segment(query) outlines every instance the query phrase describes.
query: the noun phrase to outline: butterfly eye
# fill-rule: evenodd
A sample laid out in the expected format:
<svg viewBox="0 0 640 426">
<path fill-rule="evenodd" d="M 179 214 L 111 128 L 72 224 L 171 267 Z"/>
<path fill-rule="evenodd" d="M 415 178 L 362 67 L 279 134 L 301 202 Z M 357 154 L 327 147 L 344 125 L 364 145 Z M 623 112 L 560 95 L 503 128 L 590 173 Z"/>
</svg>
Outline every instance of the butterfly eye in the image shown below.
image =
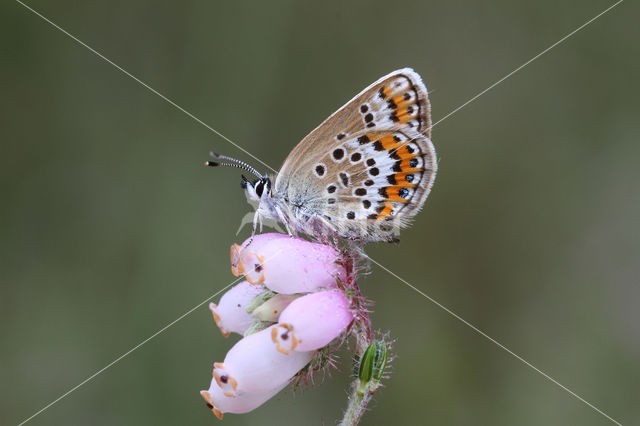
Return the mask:
<svg viewBox="0 0 640 426">
<path fill-rule="evenodd" d="M 261 197 L 264 189 L 264 185 L 263 182 L 258 182 L 254 187 L 256 195 L 259 197 Z"/>
</svg>

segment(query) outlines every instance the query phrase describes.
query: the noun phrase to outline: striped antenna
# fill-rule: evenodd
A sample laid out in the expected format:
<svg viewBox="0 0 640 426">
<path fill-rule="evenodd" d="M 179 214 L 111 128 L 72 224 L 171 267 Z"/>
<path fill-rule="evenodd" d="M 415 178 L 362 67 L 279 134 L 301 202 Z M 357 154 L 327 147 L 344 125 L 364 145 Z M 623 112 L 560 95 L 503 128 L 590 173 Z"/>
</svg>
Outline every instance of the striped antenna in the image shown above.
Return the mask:
<svg viewBox="0 0 640 426">
<path fill-rule="evenodd" d="M 256 169 L 244 162 L 240 160 L 230 157 L 222 155 L 213 152 L 209 152 L 212 158 L 217 159 L 227 160 L 229 162 L 206 161 L 205 164 L 206 166 L 215 167 L 219 167 L 221 166 L 238 168 L 245 171 L 250 172 L 258 178 L 263 178 L 264 176 L 259 173 Z"/>
</svg>

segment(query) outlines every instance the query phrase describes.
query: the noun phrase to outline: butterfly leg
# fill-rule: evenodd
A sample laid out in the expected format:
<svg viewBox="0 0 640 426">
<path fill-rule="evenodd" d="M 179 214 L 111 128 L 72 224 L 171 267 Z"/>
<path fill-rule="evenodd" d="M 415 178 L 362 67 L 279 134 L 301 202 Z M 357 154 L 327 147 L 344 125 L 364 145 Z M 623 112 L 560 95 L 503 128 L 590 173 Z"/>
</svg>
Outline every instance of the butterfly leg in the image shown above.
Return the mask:
<svg viewBox="0 0 640 426">
<path fill-rule="evenodd" d="M 278 216 L 285 227 L 288 234 L 293 238 L 294 234 L 289 226 L 289 225 L 287 217 L 289 217 L 285 215 L 282 210 L 279 206 L 275 206 L 275 209 Z"/>
<path fill-rule="evenodd" d="M 252 242 L 259 224 L 260 226 L 260 232 L 262 232 L 262 223 L 261 216 L 258 210 L 256 210 L 256 211 L 253 218 L 253 229 L 252 234 L 247 245 L 247 246 L 251 244 Z"/>
</svg>

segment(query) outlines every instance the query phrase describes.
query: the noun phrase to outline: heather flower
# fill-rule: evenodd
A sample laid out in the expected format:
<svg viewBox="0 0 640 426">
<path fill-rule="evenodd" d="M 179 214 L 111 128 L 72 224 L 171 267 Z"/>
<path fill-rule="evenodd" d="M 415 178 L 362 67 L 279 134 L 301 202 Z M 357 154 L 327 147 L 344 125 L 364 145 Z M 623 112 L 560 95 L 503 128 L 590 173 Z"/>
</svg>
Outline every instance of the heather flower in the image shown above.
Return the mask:
<svg viewBox="0 0 640 426">
<path fill-rule="evenodd" d="M 343 266 L 336 263 L 339 253 L 331 246 L 307 241 L 301 238 L 272 233 L 257 235 L 248 239 L 241 246 L 237 245 L 232 246 L 231 251 L 232 273 L 237 276 L 244 274 L 247 280 L 254 285 L 263 284 L 271 290 L 283 294 L 289 294 L 310 292 L 323 288 L 336 288 L 336 278 L 344 280 L 346 273 Z"/>
<path fill-rule="evenodd" d="M 332 290 L 313 293 L 304 296 L 293 301 L 281 314 L 277 325 L 271 329 L 271 337 L 277 348 L 281 353 L 288 354 L 292 351 L 309 351 L 324 347 L 341 334 L 353 320 L 353 315 L 350 311 L 349 302 L 343 291 L 339 290 Z"/>
<path fill-rule="evenodd" d="M 245 337 L 236 343 L 227 354 L 223 363 L 215 363 L 213 373 L 217 385 L 222 389 L 225 396 L 232 397 L 243 392 L 256 394 L 267 392 L 286 383 L 313 358 L 313 352 L 296 352 L 295 356 L 288 356 L 279 352 L 273 344 L 271 338 L 271 330 L 274 326 Z"/>
<path fill-rule="evenodd" d="M 234 244 L 231 248 L 231 269 L 235 276 L 245 275 L 246 280 L 233 287 L 223 295 L 218 304 L 210 304 L 215 321 L 225 337 L 234 332 L 244 336 L 229 351 L 222 362 L 214 363 L 213 376 L 209 389 L 200 393 L 219 419 L 225 413 L 244 413 L 255 409 L 289 385 L 293 388 L 315 382 L 314 375 L 336 366 L 334 354 L 352 334 L 356 340 L 355 364 L 357 375 L 343 425 L 354 425 L 364 412 L 368 401 L 379 386 L 389 360 L 388 356 L 389 344 L 386 338 L 373 340 L 366 300 L 362 296 L 356 283 L 357 261 L 360 250 L 339 250 L 336 245 L 321 244 L 282 234 L 261 234 L 246 240 L 242 245 Z"/>
</svg>

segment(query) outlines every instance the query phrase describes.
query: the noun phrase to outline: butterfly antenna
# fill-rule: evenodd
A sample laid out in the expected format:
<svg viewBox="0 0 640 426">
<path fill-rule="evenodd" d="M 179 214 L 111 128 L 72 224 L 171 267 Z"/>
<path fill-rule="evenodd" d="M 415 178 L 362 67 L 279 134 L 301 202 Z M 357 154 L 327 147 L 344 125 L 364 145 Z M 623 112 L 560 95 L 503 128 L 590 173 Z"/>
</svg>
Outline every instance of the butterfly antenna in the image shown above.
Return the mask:
<svg viewBox="0 0 640 426">
<path fill-rule="evenodd" d="M 256 177 L 260 178 L 261 176 L 253 171 L 248 169 L 242 165 L 234 163 L 206 161 L 204 164 L 207 166 L 214 167 L 231 167 L 240 169 L 246 171 L 248 171 L 256 175 Z"/>
<path fill-rule="evenodd" d="M 209 161 L 205 162 L 205 165 L 213 167 L 224 166 L 229 167 L 233 167 L 238 168 L 244 170 L 253 174 L 258 178 L 264 177 L 254 168 L 248 164 L 240 160 L 230 157 L 222 155 L 213 152 L 209 152 L 211 156 L 216 159 L 220 159 L 229 161 L 232 163 L 226 162 L 213 162 Z"/>
</svg>

